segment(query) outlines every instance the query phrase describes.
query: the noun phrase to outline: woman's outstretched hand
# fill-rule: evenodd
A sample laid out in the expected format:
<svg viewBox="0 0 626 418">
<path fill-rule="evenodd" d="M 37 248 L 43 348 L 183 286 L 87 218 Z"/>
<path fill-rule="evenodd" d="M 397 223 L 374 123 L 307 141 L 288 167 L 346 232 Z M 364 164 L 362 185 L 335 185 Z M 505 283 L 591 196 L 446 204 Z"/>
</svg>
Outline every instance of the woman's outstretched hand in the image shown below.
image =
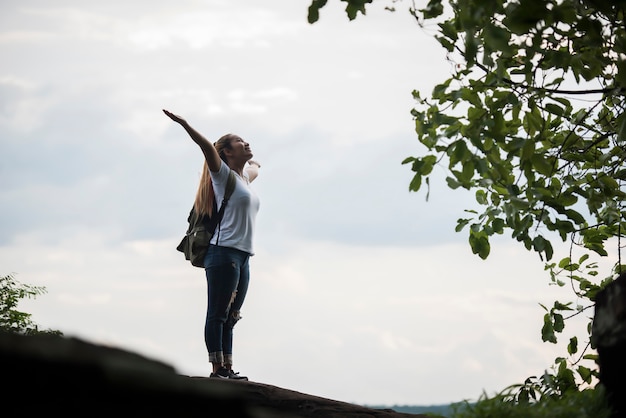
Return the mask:
<svg viewBox="0 0 626 418">
<path fill-rule="evenodd" d="M 185 119 L 167 110 L 163 109 L 162 110 L 168 117 L 182 126 L 194 142 L 200 146 L 204 155 L 210 170 L 214 172 L 219 171 L 221 164 L 221 159 L 213 144 L 197 131 L 188 124 Z"/>
<path fill-rule="evenodd" d="M 186 121 L 183 118 L 167 110 L 163 109 L 162 109 L 165 114 L 174 121 L 180 124 L 182 124 Z"/>
</svg>

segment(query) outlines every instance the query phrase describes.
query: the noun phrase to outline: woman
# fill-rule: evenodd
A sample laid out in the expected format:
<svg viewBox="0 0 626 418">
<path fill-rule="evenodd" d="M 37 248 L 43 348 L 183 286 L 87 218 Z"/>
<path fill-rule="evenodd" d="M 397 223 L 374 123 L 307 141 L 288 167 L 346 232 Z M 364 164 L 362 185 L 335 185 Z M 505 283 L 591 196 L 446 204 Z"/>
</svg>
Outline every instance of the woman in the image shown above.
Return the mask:
<svg viewBox="0 0 626 418">
<path fill-rule="evenodd" d="M 213 201 L 222 202 L 228 177 L 231 170 L 236 174 L 237 182 L 222 219 L 211 241 L 211 245 L 204 260 L 204 264 L 208 287 L 208 302 L 205 329 L 205 341 L 213 369 L 210 377 L 244 380 L 248 378 L 233 372 L 233 326 L 241 318 L 240 311 L 247 292 L 249 280 L 249 258 L 254 254 L 253 243 L 255 220 L 259 207 L 259 199 L 250 187 L 250 183 L 257 177 L 260 164 L 251 160 L 253 156 L 248 143 L 238 136 L 231 134 L 223 135 L 214 145 L 193 128 L 183 118 L 163 109 L 165 114 L 184 128 L 195 143 L 199 145 L 205 157 L 204 167 L 194 204 L 197 214 L 212 213 Z"/>
</svg>

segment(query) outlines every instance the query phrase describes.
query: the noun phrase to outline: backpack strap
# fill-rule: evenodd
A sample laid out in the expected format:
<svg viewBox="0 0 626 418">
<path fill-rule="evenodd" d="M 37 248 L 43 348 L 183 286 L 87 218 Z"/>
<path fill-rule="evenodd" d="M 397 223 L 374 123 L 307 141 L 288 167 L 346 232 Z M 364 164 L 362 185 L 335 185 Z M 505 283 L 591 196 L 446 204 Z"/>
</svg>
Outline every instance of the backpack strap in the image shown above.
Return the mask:
<svg viewBox="0 0 626 418">
<path fill-rule="evenodd" d="M 215 217 L 211 217 L 212 231 L 214 231 L 217 227 L 218 231 L 217 243 L 219 240 L 219 232 L 222 218 L 227 204 L 235 188 L 236 182 L 236 178 L 234 173 L 232 169 L 229 172 L 229 176 L 227 182 L 224 198 L 222 202 L 218 212 Z"/>
<path fill-rule="evenodd" d="M 229 177 L 227 183 L 224 199 L 222 205 L 223 206 L 224 206 L 224 202 L 229 200 L 234 190 L 236 184 L 236 180 L 235 175 L 232 169 L 231 169 L 229 173 Z"/>
<path fill-rule="evenodd" d="M 234 190 L 236 184 L 236 180 L 235 175 L 232 168 L 229 173 L 229 177 L 228 178 L 224 197 L 218 212 L 217 217 L 219 223 L 223 215 L 224 209 Z"/>
</svg>

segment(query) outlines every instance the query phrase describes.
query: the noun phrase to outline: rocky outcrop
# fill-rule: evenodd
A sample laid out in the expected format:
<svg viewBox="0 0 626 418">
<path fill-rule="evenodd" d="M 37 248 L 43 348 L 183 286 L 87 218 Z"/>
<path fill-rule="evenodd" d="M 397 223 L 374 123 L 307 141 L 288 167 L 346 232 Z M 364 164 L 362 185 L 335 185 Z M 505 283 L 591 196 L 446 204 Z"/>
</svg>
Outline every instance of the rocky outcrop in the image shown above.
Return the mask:
<svg viewBox="0 0 626 418">
<path fill-rule="evenodd" d="M 613 410 L 612 418 L 626 418 L 626 297 L 626 273 L 622 273 L 617 279 L 611 282 L 596 295 L 595 302 L 595 312 L 592 327 L 591 340 L 598 352 L 599 378 L 601 384 L 605 387 L 609 404 Z"/>
<path fill-rule="evenodd" d="M 309 395 L 256 382 L 232 381 L 178 375 L 172 366 L 117 348 L 95 345 L 79 339 L 48 335 L 25 336 L 0 332 L 0 368 L 4 385 L 2 415 L 9 417 L 60 416 L 69 417 L 160 416 L 193 417 L 222 416 L 260 418 L 287 417 L 372 417 L 381 418 L 420 417 L 420 415 L 398 413 L 392 410 L 380 410 Z"/>
</svg>

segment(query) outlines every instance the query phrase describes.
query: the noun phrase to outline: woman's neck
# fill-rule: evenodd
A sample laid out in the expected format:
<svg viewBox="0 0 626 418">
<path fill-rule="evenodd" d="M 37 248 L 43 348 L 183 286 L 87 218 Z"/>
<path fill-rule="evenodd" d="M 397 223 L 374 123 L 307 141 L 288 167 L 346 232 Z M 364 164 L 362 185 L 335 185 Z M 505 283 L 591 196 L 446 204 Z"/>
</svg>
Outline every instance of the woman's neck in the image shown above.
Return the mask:
<svg viewBox="0 0 626 418">
<path fill-rule="evenodd" d="M 228 164 L 231 169 L 241 177 L 243 177 L 243 172 L 245 164 L 245 161 L 242 165 L 242 163 L 235 162 L 233 161 L 229 161 Z"/>
</svg>

